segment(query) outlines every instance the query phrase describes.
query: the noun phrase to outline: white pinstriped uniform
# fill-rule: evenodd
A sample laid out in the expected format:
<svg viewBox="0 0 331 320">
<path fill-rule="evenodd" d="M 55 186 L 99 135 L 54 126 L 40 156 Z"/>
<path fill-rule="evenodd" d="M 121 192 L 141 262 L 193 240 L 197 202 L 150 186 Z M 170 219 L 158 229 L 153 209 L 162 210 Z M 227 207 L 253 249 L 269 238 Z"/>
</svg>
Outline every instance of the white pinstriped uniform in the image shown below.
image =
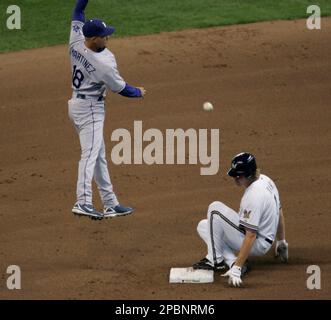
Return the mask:
<svg viewBox="0 0 331 320">
<path fill-rule="evenodd" d="M 236 261 L 236 254 L 241 248 L 245 235 L 245 228 L 257 232 L 257 237 L 251 250 L 250 256 L 261 256 L 267 253 L 271 247 L 276 236 L 279 219 L 279 211 L 281 207 L 277 188 L 273 181 L 265 175 L 262 175 L 246 189 L 241 201 L 239 213 L 236 212 L 222 203 L 217 201 L 212 203 L 208 209 L 207 219 L 202 220 L 198 225 L 197 230 L 202 239 L 206 242 L 208 251 L 206 258 L 215 263 L 219 263 L 224 259 L 229 267 Z"/>
</svg>

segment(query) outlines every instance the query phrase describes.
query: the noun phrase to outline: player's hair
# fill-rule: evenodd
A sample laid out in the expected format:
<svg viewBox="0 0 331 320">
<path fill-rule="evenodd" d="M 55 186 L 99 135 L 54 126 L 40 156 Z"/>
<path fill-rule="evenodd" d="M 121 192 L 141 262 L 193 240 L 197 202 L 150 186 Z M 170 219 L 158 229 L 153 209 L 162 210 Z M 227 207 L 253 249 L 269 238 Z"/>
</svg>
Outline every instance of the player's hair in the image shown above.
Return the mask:
<svg viewBox="0 0 331 320">
<path fill-rule="evenodd" d="M 258 168 L 248 177 L 246 178 L 250 181 L 251 181 L 259 178 L 261 170 Z"/>
</svg>

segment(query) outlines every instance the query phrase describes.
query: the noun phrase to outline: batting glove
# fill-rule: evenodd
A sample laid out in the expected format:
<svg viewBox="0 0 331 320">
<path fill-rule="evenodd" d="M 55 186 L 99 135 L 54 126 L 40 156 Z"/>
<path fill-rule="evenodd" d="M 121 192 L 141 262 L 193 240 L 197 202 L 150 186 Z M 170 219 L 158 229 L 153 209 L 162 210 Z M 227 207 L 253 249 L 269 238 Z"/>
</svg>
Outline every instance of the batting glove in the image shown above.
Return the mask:
<svg viewBox="0 0 331 320">
<path fill-rule="evenodd" d="M 224 274 L 221 276 L 225 277 L 229 277 L 228 282 L 228 284 L 233 286 L 236 287 L 240 287 L 241 283 L 242 285 L 241 274 L 241 267 L 236 266 L 234 265 L 234 266 Z"/>
<path fill-rule="evenodd" d="M 275 251 L 275 257 L 279 257 L 281 261 L 281 262 L 286 263 L 288 262 L 288 242 L 287 244 L 286 240 L 281 240 L 276 242 Z"/>
</svg>

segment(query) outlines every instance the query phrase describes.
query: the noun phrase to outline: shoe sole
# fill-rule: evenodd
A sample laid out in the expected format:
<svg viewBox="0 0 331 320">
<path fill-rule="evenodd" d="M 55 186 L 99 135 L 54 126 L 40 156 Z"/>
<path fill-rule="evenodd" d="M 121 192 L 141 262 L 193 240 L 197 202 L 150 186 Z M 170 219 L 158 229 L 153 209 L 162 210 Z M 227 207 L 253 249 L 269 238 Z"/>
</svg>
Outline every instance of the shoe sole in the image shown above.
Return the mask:
<svg viewBox="0 0 331 320">
<path fill-rule="evenodd" d="M 222 272 L 226 271 L 227 268 L 226 267 L 222 268 L 218 268 L 216 269 L 212 267 L 194 267 L 193 265 L 193 269 L 196 270 L 210 270 L 216 272 Z"/>
<path fill-rule="evenodd" d="M 84 216 L 89 218 L 93 220 L 102 220 L 104 217 L 96 215 L 95 215 L 88 213 L 85 212 L 77 209 L 72 209 L 72 213 L 76 216 L 80 217 Z"/>
<path fill-rule="evenodd" d="M 134 210 L 131 210 L 133 211 L 122 213 L 114 213 L 110 214 L 104 213 L 104 218 L 106 219 L 110 218 L 121 217 L 126 216 L 132 214 Z"/>
<path fill-rule="evenodd" d="M 199 266 L 193 266 L 193 269 L 196 270 L 208 270 L 215 271 L 213 267 L 212 267 L 204 266 L 206 267 L 203 266 L 199 267 L 201 266 L 197 267 Z"/>
<path fill-rule="evenodd" d="M 205 266 L 192 266 L 194 270 L 211 270 L 215 272 L 222 272 L 226 270 L 227 269 L 229 269 L 226 266 L 222 267 L 215 268 L 211 266 L 207 266 L 209 265 Z"/>
</svg>

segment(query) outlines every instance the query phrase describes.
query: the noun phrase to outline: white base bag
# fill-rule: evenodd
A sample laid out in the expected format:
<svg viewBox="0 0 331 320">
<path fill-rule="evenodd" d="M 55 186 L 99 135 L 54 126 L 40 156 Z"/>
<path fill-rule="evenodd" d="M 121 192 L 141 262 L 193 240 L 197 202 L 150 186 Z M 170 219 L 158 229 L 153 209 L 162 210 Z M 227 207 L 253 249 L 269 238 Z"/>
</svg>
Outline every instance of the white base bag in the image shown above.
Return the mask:
<svg viewBox="0 0 331 320">
<path fill-rule="evenodd" d="M 198 269 L 196 270 L 191 267 L 187 267 L 189 268 L 171 268 L 170 273 L 169 282 L 172 283 L 210 283 L 214 282 L 214 271 L 210 270 L 202 270 Z"/>
</svg>

